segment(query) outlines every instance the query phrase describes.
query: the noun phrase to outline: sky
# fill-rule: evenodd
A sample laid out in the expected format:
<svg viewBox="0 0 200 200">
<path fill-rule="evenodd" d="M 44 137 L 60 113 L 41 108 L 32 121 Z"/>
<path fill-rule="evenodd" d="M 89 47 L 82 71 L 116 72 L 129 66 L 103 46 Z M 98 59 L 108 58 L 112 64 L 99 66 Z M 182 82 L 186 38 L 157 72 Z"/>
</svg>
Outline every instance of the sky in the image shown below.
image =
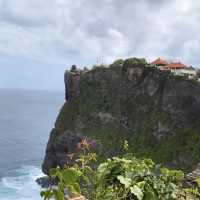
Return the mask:
<svg viewBox="0 0 200 200">
<path fill-rule="evenodd" d="M 196 67 L 200 67 L 200 5 L 200 1 L 182 0 L 0 0 L 0 88 L 40 89 L 41 90 L 63 90 L 64 86 L 63 81 L 63 74 L 73 63 L 80 67 L 87 66 L 91 66 L 97 62 L 110 63 L 114 60 L 119 58 L 136 57 L 144 57 L 149 61 L 159 57 L 180 61 L 188 65 L 192 65 Z"/>
</svg>

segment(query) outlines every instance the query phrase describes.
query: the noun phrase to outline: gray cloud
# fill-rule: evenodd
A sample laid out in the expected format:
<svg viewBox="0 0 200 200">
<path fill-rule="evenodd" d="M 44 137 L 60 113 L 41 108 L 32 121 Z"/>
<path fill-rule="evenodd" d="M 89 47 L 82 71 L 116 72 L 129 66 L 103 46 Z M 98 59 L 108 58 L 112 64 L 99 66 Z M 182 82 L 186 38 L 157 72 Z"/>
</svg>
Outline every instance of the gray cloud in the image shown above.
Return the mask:
<svg viewBox="0 0 200 200">
<path fill-rule="evenodd" d="M 103 57 L 105 62 L 109 62 L 119 57 L 138 56 L 152 59 L 158 56 L 179 59 L 189 64 L 200 65 L 200 59 L 199 55 L 200 45 L 200 15 L 199 11 L 200 7 L 200 2 L 187 0 L 140 0 L 136 1 L 132 0 L 78 0 L 76 1 L 68 0 L 0 0 L 0 52 L 13 55 L 21 55 L 48 62 L 58 62 L 63 64 L 72 60 L 85 64 L 95 62 L 97 57 Z"/>
</svg>

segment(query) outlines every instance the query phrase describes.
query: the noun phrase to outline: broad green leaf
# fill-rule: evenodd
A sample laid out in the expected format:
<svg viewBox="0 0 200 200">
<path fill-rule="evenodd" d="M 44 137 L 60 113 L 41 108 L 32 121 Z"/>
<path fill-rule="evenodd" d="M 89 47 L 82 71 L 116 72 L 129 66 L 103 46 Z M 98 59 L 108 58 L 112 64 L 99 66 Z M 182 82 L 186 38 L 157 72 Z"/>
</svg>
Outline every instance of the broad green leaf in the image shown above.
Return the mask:
<svg viewBox="0 0 200 200">
<path fill-rule="evenodd" d="M 131 183 L 131 179 L 124 177 L 120 175 L 116 177 L 118 178 L 117 179 L 121 182 L 120 183 L 124 185 L 126 189 L 127 188 L 130 187 Z"/>
<path fill-rule="evenodd" d="M 59 169 L 60 168 L 54 168 L 50 169 L 50 173 L 49 171 L 50 176 L 55 176 Z"/>
<path fill-rule="evenodd" d="M 55 190 L 54 192 L 55 196 L 55 200 L 64 200 L 64 195 L 61 191 Z"/>
<path fill-rule="evenodd" d="M 77 170 L 74 168 L 66 168 L 68 169 L 64 169 L 62 172 L 62 174 L 64 181 L 68 184 L 73 184 L 77 182 L 81 176 L 83 174 L 78 170 Z"/>
<path fill-rule="evenodd" d="M 198 187 L 200 188 L 200 178 L 196 179 L 195 182 L 196 182 Z"/>
<path fill-rule="evenodd" d="M 130 189 L 131 193 L 135 195 L 136 196 L 138 200 L 142 200 L 144 196 L 144 195 L 141 189 L 136 185 L 132 186 L 134 187 L 130 187 Z"/>
<path fill-rule="evenodd" d="M 139 188 L 143 189 L 146 183 L 145 181 L 140 181 L 142 182 L 139 182 L 136 184 L 140 187 Z"/>
<path fill-rule="evenodd" d="M 155 192 L 148 190 L 150 191 L 146 191 L 144 196 L 144 200 L 158 200 L 158 197 L 153 193 Z"/>
</svg>

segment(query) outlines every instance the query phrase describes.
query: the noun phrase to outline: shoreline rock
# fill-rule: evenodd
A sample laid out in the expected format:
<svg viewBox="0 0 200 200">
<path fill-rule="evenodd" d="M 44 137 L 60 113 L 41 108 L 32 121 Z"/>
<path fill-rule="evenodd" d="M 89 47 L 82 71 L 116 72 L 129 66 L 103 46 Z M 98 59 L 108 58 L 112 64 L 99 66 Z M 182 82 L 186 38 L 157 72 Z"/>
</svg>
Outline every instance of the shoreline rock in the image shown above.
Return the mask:
<svg viewBox="0 0 200 200">
<path fill-rule="evenodd" d="M 49 188 L 51 186 L 56 186 L 58 182 L 54 179 L 49 177 L 50 176 L 44 176 L 39 178 L 38 178 L 35 180 L 37 184 L 41 186 L 43 188 Z"/>
</svg>

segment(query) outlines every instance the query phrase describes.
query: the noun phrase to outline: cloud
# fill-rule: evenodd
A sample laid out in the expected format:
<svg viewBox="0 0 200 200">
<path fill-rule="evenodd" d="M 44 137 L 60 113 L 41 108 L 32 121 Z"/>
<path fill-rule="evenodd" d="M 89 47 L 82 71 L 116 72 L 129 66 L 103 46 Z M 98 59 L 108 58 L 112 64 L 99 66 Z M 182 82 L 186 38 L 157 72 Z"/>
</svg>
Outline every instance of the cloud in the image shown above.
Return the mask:
<svg viewBox="0 0 200 200">
<path fill-rule="evenodd" d="M 78 1 L 67 0 L 0 0 L 0 52 L 8 54 L 29 57 L 44 62 L 63 63 L 74 62 L 86 64 L 96 62 L 97 57 L 102 57 L 105 62 L 110 62 L 114 59 L 121 57 L 138 56 L 150 59 L 160 56 L 173 59 L 173 58 L 182 60 L 187 63 L 197 65 L 200 63 L 200 58 L 198 55 L 200 48 L 200 15 L 199 11 L 200 7 L 200 2 L 187 0 L 140 0 L 136 1 L 130 0 L 76 0 Z"/>
<path fill-rule="evenodd" d="M 53 8 L 57 9 L 56 8 L 56 4 L 52 3 L 54 2 L 50 0 L 48 2 L 48 4 L 47 1 L 40 0 L 42 1 L 37 0 L 33 1 L 19 0 L 16 1 L 12 0 L 6 0 L 1 2 L 1 14 L 2 20 L 3 20 L 9 23 L 14 24 L 21 26 L 28 27 L 33 27 L 44 26 L 50 24 L 54 22 L 54 17 L 57 13 L 56 12 Z"/>
</svg>

